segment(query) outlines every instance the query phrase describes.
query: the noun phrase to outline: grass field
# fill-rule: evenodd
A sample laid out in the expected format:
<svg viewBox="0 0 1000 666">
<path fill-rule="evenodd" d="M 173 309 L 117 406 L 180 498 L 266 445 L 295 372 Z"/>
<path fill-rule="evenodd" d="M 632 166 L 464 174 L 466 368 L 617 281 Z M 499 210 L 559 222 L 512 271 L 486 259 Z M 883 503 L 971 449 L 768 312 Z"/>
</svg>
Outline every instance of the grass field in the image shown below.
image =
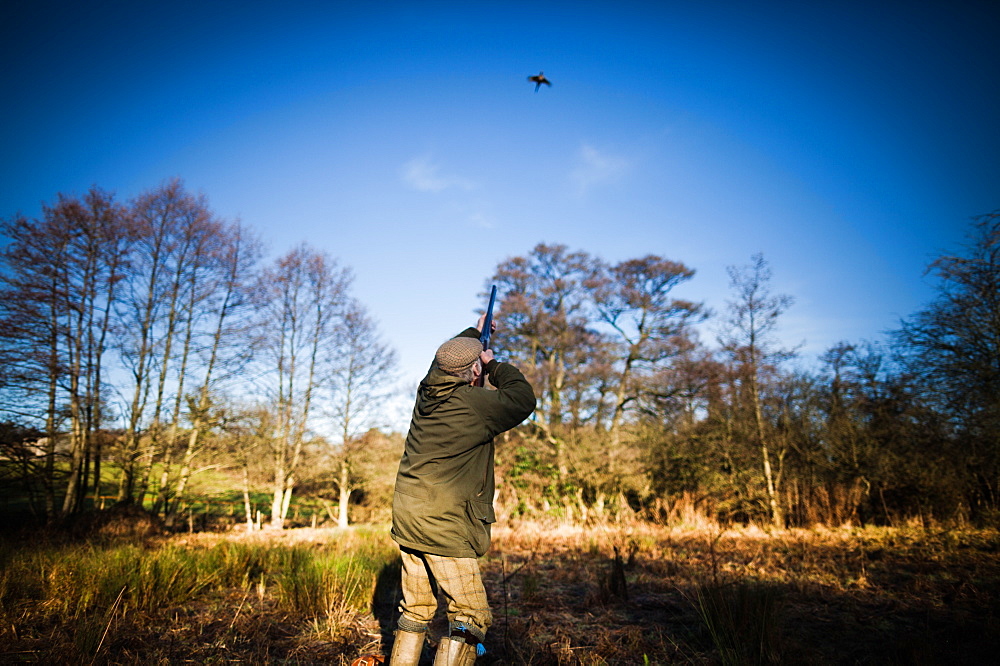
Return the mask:
<svg viewBox="0 0 1000 666">
<path fill-rule="evenodd" d="M 757 529 L 665 528 L 640 523 L 582 527 L 511 523 L 495 529 L 493 549 L 481 562 L 495 617 L 481 664 L 903 664 L 994 663 L 1000 642 L 1000 535 L 993 531 L 902 529 L 791 530 L 770 535 Z M 398 554 L 384 527 L 365 526 L 347 530 L 303 528 L 279 532 L 167 535 L 120 533 L 82 540 L 5 539 L 0 552 L 0 663 L 119 664 L 347 664 L 359 654 L 388 649 L 395 620 L 399 572 Z M 445 627 L 438 623 L 430 634 L 433 642 Z"/>
</svg>

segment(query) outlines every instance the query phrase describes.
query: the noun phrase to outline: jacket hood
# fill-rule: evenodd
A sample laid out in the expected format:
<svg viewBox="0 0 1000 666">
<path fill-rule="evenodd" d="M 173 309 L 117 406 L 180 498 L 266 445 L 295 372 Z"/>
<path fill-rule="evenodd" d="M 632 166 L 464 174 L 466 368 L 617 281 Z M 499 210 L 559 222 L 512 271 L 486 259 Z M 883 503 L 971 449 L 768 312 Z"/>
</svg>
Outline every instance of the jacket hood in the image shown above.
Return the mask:
<svg viewBox="0 0 1000 666">
<path fill-rule="evenodd" d="M 448 399 L 458 388 L 470 385 L 466 381 L 442 371 L 435 364 L 421 382 L 417 393 L 416 406 L 416 411 L 422 415 L 431 414 L 437 407 Z"/>
</svg>

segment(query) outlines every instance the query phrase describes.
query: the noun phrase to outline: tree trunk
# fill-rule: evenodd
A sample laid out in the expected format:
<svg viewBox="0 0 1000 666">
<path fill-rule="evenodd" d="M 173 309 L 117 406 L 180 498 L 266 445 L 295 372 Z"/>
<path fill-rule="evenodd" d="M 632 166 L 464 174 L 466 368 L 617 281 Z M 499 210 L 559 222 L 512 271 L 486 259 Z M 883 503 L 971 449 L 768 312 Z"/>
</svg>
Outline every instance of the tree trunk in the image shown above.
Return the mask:
<svg viewBox="0 0 1000 666">
<path fill-rule="evenodd" d="M 348 509 L 349 499 L 352 491 L 349 485 L 349 467 L 346 456 L 340 467 L 339 500 L 340 503 L 339 508 L 338 527 L 342 528 L 347 528 L 349 522 Z"/>
<path fill-rule="evenodd" d="M 778 499 L 775 478 L 772 469 L 769 450 L 766 439 L 760 398 L 756 379 L 752 379 L 751 385 L 756 433 L 761 452 L 766 488 L 772 523 L 775 529 L 784 529 L 783 513 Z"/>
<path fill-rule="evenodd" d="M 272 498 L 271 515 L 271 527 L 278 529 L 282 529 L 284 525 L 283 516 L 283 508 L 285 504 L 286 482 L 288 471 L 284 466 L 279 466 L 275 468 Z"/>
</svg>

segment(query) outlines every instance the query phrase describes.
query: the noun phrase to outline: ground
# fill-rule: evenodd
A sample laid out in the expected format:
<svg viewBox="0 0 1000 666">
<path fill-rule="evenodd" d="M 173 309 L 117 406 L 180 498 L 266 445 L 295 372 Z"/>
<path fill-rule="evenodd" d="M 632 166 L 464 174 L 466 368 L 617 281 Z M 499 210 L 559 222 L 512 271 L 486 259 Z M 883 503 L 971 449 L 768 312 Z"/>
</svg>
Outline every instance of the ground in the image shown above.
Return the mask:
<svg viewBox="0 0 1000 666">
<path fill-rule="evenodd" d="M 926 528 L 820 528 L 777 531 L 712 525 L 665 527 L 639 523 L 582 526 L 512 522 L 495 528 L 493 546 L 480 563 L 495 617 L 480 664 L 910 664 L 993 663 L 1000 644 L 1000 534 L 993 530 Z M 228 583 L 174 604 L 137 610 L 123 604 L 71 621 L 49 609 L 60 600 L 43 597 L 44 585 L 3 578 L 3 624 L 0 628 L 0 663 L 211 664 L 348 664 L 361 654 L 389 652 L 398 604 L 399 563 L 385 527 L 295 529 L 248 534 L 243 531 L 143 537 L 142 559 L 171 548 L 183 550 L 222 543 L 313 548 L 340 553 L 364 552 L 370 564 L 355 602 L 327 605 L 322 613 L 290 610 L 276 583 Z M 442 620 L 433 626 L 424 662 L 430 664 L 434 645 L 446 626 Z M 13 557 L 28 557 L 29 549 L 14 544 Z M 90 557 L 91 549 L 74 548 L 73 558 Z"/>
</svg>

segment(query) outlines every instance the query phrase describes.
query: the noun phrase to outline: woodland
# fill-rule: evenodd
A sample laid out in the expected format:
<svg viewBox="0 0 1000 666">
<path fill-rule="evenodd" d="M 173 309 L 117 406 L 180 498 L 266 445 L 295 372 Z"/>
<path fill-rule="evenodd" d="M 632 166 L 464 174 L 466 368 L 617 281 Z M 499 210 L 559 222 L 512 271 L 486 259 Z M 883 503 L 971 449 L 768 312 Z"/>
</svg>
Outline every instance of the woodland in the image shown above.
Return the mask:
<svg viewBox="0 0 1000 666">
<path fill-rule="evenodd" d="M 1000 605 L 1000 215 L 999 211 L 970 220 L 964 245 L 927 266 L 935 297 L 878 340 L 840 341 L 814 360 L 782 345 L 781 328 L 793 299 L 774 290 L 770 264 L 759 254 L 728 270 L 731 297 L 719 312 L 679 295 L 696 273 L 681 261 L 652 255 L 611 263 L 587 251 L 543 243 L 499 263 L 483 284 L 498 287 L 496 354 L 521 368 L 536 390 L 537 409 L 530 419 L 497 439 L 497 516 L 493 546 L 480 562 L 495 621 L 486 639 L 484 664 L 851 664 L 986 663 L 996 654 Z M 252 229 L 217 217 L 206 200 L 173 179 L 126 202 L 95 186 L 83 196 L 57 195 L 35 219 L 17 215 L 1 221 L 0 323 L 0 663 L 146 664 L 150 663 L 347 664 L 389 653 L 399 600 L 400 558 L 387 530 L 395 471 L 405 435 L 378 426 L 394 385 L 395 356 L 364 303 L 354 296 L 351 267 L 305 243 L 269 261 Z M 445 624 L 428 632 L 427 665 Z"/>
<path fill-rule="evenodd" d="M 611 263 L 590 252 L 544 243 L 499 263 L 483 285 L 498 287 L 496 354 L 520 366 L 534 387 L 539 407 L 529 420 L 503 437 L 498 448 L 498 513 L 510 519 L 545 519 L 573 525 L 629 519 L 670 526 L 699 519 L 770 529 L 849 526 L 949 525 L 996 528 L 1000 511 L 1000 211 L 969 220 L 965 244 L 927 266 L 937 295 L 879 340 L 841 341 L 813 360 L 781 345 L 779 333 L 792 299 L 773 290 L 770 264 L 759 254 L 729 269 L 731 297 L 719 312 L 675 294 L 696 272 L 679 260 L 652 255 Z M 9 523 L 70 524 L 97 507 L 138 505 L 176 529 L 194 529 L 192 506 L 226 500 L 228 521 L 255 527 L 385 522 L 403 434 L 379 430 L 379 407 L 388 397 L 395 357 L 363 302 L 353 296 L 351 267 L 305 243 L 268 262 L 252 229 L 217 217 L 206 200 L 173 179 L 126 202 L 95 186 L 83 196 L 57 195 L 36 218 L 15 216 L 2 220 L 4 245 L 0 275 L 0 509 Z"/>
</svg>

